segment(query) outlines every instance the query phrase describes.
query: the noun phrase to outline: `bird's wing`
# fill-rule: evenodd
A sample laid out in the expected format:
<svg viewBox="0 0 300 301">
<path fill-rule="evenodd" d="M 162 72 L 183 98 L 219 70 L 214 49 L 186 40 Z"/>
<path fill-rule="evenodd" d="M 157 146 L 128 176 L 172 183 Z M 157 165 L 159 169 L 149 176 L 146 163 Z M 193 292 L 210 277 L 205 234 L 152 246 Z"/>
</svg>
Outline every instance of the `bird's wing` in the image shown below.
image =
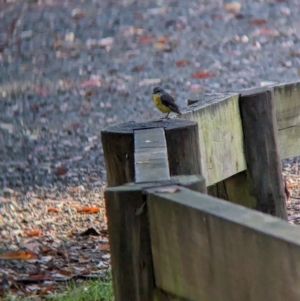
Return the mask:
<svg viewBox="0 0 300 301">
<path fill-rule="evenodd" d="M 161 99 L 163 103 L 164 101 L 166 104 L 171 103 L 175 103 L 174 99 L 169 93 L 165 92 L 161 95 Z"/>
<path fill-rule="evenodd" d="M 175 102 L 173 97 L 168 93 L 165 93 L 161 95 L 161 100 L 162 104 L 168 107 L 174 112 L 180 114 L 182 113 L 180 112 L 179 108 Z"/>
</svg>

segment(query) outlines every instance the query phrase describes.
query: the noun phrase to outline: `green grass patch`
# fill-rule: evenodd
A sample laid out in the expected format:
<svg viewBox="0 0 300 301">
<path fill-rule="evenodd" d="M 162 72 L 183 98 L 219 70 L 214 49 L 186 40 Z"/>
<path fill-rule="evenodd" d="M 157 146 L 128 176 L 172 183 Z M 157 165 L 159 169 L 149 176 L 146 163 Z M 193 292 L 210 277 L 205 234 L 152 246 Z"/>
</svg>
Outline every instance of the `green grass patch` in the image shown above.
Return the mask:
<svg viewBox="0 0 300 301">
<path fill-rule="evenodd" d="M 20 301 L 18 300 L 27 301 L 41 300 L 54 301 L 113 301 L 113 291 L 111 278 L 106 281 L 94 280 L 85 281 L 79 284 L 74 282 L 66 286 L 59 291 L 54 293 L 50 295 L 40 296 L 24 297 L 18 297 L 11 293 L 9 293 L 4 297 L 3 301 Z"/>
</svg>

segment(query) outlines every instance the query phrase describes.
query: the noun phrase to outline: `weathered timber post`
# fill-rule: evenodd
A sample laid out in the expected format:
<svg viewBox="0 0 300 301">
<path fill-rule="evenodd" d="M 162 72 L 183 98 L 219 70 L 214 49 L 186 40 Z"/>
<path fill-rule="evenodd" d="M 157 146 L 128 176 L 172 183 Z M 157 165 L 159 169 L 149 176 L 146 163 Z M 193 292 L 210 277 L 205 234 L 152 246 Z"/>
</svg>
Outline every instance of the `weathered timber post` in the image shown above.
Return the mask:
<svg viewBox="0 0 300 301">
<path fill-rule="evenodd" d="M 108 229 L 110 245 L 115 301 L 146 301 L 161 300 L 173 301 L 165 296 L 166 300 L 159 297 L 163 293 L 155 287 L 155 279 L 153 269 L 153 265 L 151 245 L 149 229 L 148 208 L 146 202 L 146 197 L 145 190 L 151 188 L 157 187 L 161 189 L 170 185 L 178 185 L 199 192 L 206 192 L 205 180 L 200 176 L 180 176 L 172 177 L 170 181 L 166 181 L 152 182 L 137 184 L 130 183 L 119 187 L 110 187 L 105 190 L 106 212 L 108 219 Z"/>
<path fill-rule="evenodd" d="M 107 183 L 109 187 L 122 185 L 130 182 L 134 182 L 134 132 L 140 130 L 158 128 L 164 128 L 167 147 L 169 168 L 171 176 L 178 175 L 194 175 L 201 174 L 201 165 L 199 148 L 198 127 L 197 123 L 192 121 L 177 119 L 169 119 L 167 120 L 161 120 L 144 123 L 138 123 L 132 122 L 111 126 L 101 132 L 102 145 L 104 153 L 107 176 Z"/>
<path fill-rule="evenodd" d="M 287 216 L 281 168 L 280 159 L 278 152 L 277 141 L 277 124 L 274 104 L 273 89 L 258 89 L 256 90 L 249 90 L 240 94 L 240 107 L 244 139 L 244 148 L 247 165 L 248 178 L 250 187 L 250 192 L 256 199 L 256 209 L 263 212 L 276 216 L 286 220 Z"/>
<path fill-rule="evenodd" d="M 256 209 L 256 205 L 257 201 L 255 197 L 250 193 L 250 185 L 248 179 L 247 171 L 242 171 L 213 185 L 207 187 L 208 194 L 215 197 L 225 200 L 227 200 L 233 203 L 245 206 L 246 208 Z"/>
<path fill-rule="evenodd" d="M 101 134 L 108 176 L 111 185 L 129 179 L 134 180 L 136 184 L 130 183 L 121 187 L 111 187 L 105 190 L 106 210 L 108 221 L 108 229 L 110 241 L 115 301 L 152 301 L 159 293 L 155 288 L 152 257 L 146 199 L 144 190 L 148 188 L 159 187 L 171 185 L 179 185 L 202 192 L 206 192 L 206 185 L 202 176 L 182 176 L 170 177 L 169 164 L 174 165 L 183 160 L 189 165 L 191 170 L 197 170 L 200 174 L 200 156 L 196 156 L 199 152 L 198 140 L 191 140 L 191 135 L 185 134 L 182 144 L 190 148 L 177 153 L 181 157 L 177 160 L 168 160 L 169 146 L 165 133 L 173 131 L 176 136 L 181 127 L 184 132 L 187 128 L 197 134 L 194 129 L 197 124 L 180 120 L 152 122 L 148 124 L 130 124 L 129 129 L 122 130 L 117 142 L 115 128 Z M 193 163 L 189 157 L 185 157 L 184 151 L 189 154 L 194 148 Z M 122 162 L 130 157 L 130 164 L 122 168 Z M 120 141 L 125 141 L 126 149 L 120 149 Z M 172 138 L 172 134 L 167 133 L 175 142 L 177 138 Z M 121 180 L 117 178 L 118 174 L 122 175 Z"/>
</svg>

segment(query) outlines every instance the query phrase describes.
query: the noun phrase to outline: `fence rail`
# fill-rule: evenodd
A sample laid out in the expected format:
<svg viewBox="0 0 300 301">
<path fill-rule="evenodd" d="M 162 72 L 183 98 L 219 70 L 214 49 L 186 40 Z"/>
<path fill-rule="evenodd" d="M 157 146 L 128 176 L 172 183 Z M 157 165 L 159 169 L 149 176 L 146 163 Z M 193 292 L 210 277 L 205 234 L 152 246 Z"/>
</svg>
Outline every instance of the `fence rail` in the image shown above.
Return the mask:
<svg viewBox="0 0 300 301">
<path fill-rule="evenodd" d="M 271 107 L 267 108 L 276 116 L 274 123 L 274 128 L 277 133 L 278 149 L 280 159 L 298 156 L 300 144 L 300 82 L 293 82 L 295 83 L 282 84 L 259 89 L 251 89 L 245 90 L 235 93 L 225 93 L 207 97 L 202 101 L 194 103 L 185 110 L 182 118 L 193 121 L 196 121 L 199 127 L 199 138 L 202 158 L 203 174 L 206 179 L 208 186 L 212 185 L 247 169 L 247 165 L 244 150 L 242 118 L 240 111 L 240 104 L 245 94 L 256 94 L 259 90 L 263 93 L 269 90 L 272 91 Z"/>
<path fill-rule="evenodd" d="M 105 192 L 115 296 L 115 301 L 168 301 L 229 300 L 234 301 L 247 300 L 252 301 L 273 300 L 299 300 L 298 287 L 300 283 L 300 233 L 297 228 L 288 224 L 285 203 L 280 161 L 282 154 L 296 155 L 296 147 L 290 143 L 283 145 L 283 141 L 298 137 L 300 101 L 300 83 L 289 84 L 212 97 L 190 106 L 183 112 L 183 118 L 143 123 L 129 123 L 110 127 L 101 133 L 107 173 L 108 187 Z M 289 150 L 283 150 L 285 145 Z"/>
</svg>

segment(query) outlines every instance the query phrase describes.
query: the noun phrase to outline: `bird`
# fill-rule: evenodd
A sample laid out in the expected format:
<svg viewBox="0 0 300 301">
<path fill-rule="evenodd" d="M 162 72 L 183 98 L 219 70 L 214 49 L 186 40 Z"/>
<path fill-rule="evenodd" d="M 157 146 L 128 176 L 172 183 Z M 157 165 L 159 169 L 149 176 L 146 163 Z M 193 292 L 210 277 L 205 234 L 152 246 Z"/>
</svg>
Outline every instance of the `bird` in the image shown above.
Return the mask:
<svg viewBox="0 0 300 301">
<path fill-rule="evenodd" d="M 174 112 L 180 115 L 182 115 L 178 106 L 175 102 L 174 98 L 161 87 L 157 86 L 153 88 L 152 96 L 153 100 L 153 101 L 156 107 L 163 113 L 167 113 L 167 115 L 162 119 L 167 119 L 169 114 L 172 112 Z"/>
</svg>

